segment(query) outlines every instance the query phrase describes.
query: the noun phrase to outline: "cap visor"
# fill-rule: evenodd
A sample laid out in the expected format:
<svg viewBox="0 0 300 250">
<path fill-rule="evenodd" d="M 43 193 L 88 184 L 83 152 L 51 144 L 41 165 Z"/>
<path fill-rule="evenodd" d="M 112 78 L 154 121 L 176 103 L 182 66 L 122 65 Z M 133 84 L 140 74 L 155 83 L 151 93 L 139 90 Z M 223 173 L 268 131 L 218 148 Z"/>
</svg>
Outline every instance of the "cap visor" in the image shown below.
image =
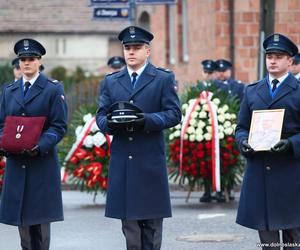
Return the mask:
<svg viewBox="0 0 300 250">
<path fill-rule="evenodd" d="M 41 55 L 31 53 L 25 54 L 27 53 L 18 55 L 18 58 L 41 58 Z"/>
<path fill-rule="evenodd" d="M 149 42 L 141 41 L 125 41 L 124 40 L 123 45 L 134 44 L 140 45 L 143 44 L 149 44 Z"/>
<path fill-rule="evenodd" d="M 264 53 L 269 54 L 274 53 L 281 54 L 285 54 L 289 55 L 291 54 L 287 51 L 283 49 L 275 48 L 271 48 L 265 51 L 267 52 Z"/>
</svg>

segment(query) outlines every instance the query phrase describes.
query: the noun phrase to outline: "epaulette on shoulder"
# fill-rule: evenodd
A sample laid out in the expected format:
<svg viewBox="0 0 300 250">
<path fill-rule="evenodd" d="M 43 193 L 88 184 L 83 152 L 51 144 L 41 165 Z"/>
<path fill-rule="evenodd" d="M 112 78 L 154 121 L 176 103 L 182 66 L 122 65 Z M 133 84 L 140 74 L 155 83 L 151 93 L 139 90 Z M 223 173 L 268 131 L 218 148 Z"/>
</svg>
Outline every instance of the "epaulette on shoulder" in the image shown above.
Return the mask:
<svg viewBox="0 0 300 250">
<path fill-rule="evenodd" d="M 256 85 L 260 82 L 258 81 L 251 83 L 245 86 L 250 87 L 251 87 Z"/>
<path fill-rule="evenodd" d="M 7 88 L 12 87 L 14 84 L 15 83 L 11 83 L 3 85 L 6 87 L 4 88 Z"/>
<path fill-rule="evenodd" d="M 106 74 L 106 77 L 109 76 L 113 75 L 120 72 L 121 71 L 114 71 L 116 72 L 111 72 Z"/>
<path fill-rule="evenodd" d="M 171 73 L 173 72 L 169 69 L 160 67 L 156 67 L 157 69 L 163 71 L 167 73 Z"/>
<path fill-rule="evenodd" d="M 49 81 L 54 84 L 58 84 L 60 82 L 58 80 L 54 79 L 48 78 L 48 82 Z"/>
</svg>

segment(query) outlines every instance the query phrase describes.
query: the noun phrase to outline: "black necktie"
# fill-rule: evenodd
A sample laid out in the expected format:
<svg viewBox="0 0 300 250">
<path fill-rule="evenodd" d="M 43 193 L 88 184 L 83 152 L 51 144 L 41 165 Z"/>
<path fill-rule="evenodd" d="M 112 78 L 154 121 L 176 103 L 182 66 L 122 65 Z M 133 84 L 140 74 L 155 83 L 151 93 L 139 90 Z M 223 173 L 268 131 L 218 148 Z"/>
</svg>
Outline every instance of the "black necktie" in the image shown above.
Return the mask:
<svg viewBox="0 0 300 250">
<path fill-rule="evenodd" d="M 26 96 L 26 94 L 28 91 L 31 85 L 32 84 L 28 81 L 26 81 L 24 85 L 25 85 L 24 92 L 24 96 Z"/>
<path fill-rule="evenodd" d="M 133 72 L 131 76 L 132 76 L 132 84 L 134 88 L 136 80 L 138 74 L 135 72 Z"/>
<path fill-rule="evenodd" d="M 276 79 L 273 79 L 272 82 L 272 93 L 276 90 L 277 84 L 280 82 Z"/>
</svg>

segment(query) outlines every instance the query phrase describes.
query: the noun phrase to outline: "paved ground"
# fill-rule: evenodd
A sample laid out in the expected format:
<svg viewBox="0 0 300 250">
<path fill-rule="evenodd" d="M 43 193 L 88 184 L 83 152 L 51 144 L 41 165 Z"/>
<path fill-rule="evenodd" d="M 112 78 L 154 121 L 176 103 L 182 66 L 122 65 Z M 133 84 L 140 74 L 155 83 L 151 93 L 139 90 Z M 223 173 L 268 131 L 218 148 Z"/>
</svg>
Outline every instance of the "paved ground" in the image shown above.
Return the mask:
<svg viewBox="0 0 300 250">
<path fill-rule="evenodd" d="M 237 201 L 227 204 L 219 204 L 215 203 L 207 204 L 202 204 L 198 202 L 200 195 L 198 192 L 193 193 L 188 203 L 185 202 L 186 192 L 178 191 L 171 192 L 172 199 L 173 217 L 169 219 L 164 219 L 164 230 L 162 250 L 191 250 L 195 249 L 208 250 L 250 250 L 257 249 L 256 244 L 258 241 L 257 233 L 253 230 L 247 229 L 235 224 L 235 220 L 237 204 Z M 95 205 L 91 195 L 74 191 L 63 191 L 65 222 L 52 223 L 52 233 L 51 250 L 120 250 L 125 249 L 125 244 L 123 236 L 120 229 L 120 223 L 118 220 L 110 219 L 104 217 L 105 199 L 102 195 L 98 196 Z M 16 227 L 0 224 L 0 250 L 19 250 L 19 238 Z M 189 239 L 193 241 L 184 241 L 184 239 Z M 223 239 L 228 241 L 219 241 Z M 212 240 L 212 242 L 206 242 Z"/>
</svg>

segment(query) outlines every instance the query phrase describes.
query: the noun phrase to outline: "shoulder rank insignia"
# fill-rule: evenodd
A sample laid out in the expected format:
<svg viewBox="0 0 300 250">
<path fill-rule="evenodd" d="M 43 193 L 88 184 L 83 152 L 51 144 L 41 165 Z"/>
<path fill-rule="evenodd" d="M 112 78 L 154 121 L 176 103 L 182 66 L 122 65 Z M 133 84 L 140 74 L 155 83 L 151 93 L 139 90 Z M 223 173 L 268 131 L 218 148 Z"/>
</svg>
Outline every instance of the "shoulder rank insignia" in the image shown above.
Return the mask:
<svg viewBox="0 0 300 250">
<path fill-rule="evenodd" d="M 248 86 L 252 86 L 258 84 L 260 82 L 258 81 L 248 84 Z"/>
<path fill-rule="evenodd" d="M 119 69 L 118 71 L 110 72 L 105 75 L 108 76 L 109 76 L 117 73 L 121 71 Z"/>
<path fill-rule="evenodd" d="M 58 84 L 60 82 L 58 80 L 54 79 L 48 78 L 49 81 L 55 84 Z"/>
<path fill-rule="evenodd" d="M 164 68 L 160 67 L 157 67 L 157 69 L 165 72 L 169 73 L 173 72 L 169 69 Z"/>
</svg>

